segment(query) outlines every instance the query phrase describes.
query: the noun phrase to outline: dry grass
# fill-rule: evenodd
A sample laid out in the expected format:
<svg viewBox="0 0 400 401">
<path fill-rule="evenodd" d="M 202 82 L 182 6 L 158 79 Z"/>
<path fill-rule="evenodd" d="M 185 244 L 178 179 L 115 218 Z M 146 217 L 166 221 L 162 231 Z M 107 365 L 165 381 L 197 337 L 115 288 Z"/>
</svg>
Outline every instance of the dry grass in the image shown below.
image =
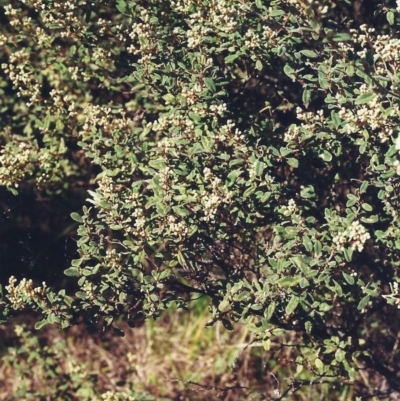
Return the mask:
<svg viewBox="0 0 400 401">
<path fill-rule="evenodd" d="M 293 364 L 293 349 L 289 347 L 279 354 L 280 359 L 275 359 L 274 346 L 267 353 L 243 325 L 236 325 L 234 332 L 228 332 L 218 323 L 212 327 L 205 327 L 209 317 L 206 305 L 203 301 L 198 301 L 190 312 L 169 311 L 157 322 L 149 321 L 134 330 L 121 324 L 125 337 L 118 337 L 109 333 L 89 333 L 79 326 L 63 332 L 51 326 L 39 333 L 41 347 L 47 344 L 52 349 L 58 344 L 63 344 L 58 354 L 57 375 L 84 376 L 83 382 L 93 391 L 91 396 L 73 389 L 74 383 L 70 381 L 72 400 L 101 399 L 101 395 L 108 391 L 119 392 L 129 389 L 148 394 L 143 400 L 162 400 L 203 401 L 220 399 L 227 401 L 252 400 L 272 400 L 290 384 L 295 371 Z M 34 319 L 22 317 L 0 327 L 3 340 L 1 351 L 4 360 L 0 365 L 0 400 L 32 399 L 28 391 L 42 389 L 41 399 L 46 400 L 64 399 L 55 397 L 54 386 L 60 386 L 57 380 L 44 377 L 42 368 L 26 364 L 26 360 L 11 364 L 4 356 L 10 352 L 10 347 L 19 343 L 13 331 L 16 324 L 27 323 L 26 333 L 38 334 L 32 329 Z M 307 387 L 283 399 L 310 400 L 326 399 L 328 388 Z M 348 400 L 351 395 L 347 389 L 341 389 L 336 397 L 330 388 L 329 399 Z M 26 376 L 26 393 L 21 397 L 21 387 L 24 382 L 21 378 Z M 27 360 L 26 356 L 15 356 L 14 363 L 20 358 Z M 95 384 L 90 384 L 89 377 L 96 378 Z M 15 397 L 19 388 L 20 394 Z"/>
</svg>

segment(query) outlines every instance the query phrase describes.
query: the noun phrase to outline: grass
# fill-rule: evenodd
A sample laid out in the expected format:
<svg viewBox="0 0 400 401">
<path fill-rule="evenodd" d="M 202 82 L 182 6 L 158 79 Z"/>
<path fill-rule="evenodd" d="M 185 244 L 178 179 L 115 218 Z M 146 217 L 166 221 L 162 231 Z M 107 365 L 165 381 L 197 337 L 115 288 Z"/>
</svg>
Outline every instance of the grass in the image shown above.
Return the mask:
<svg viewBox="0 0 400 401">
<path fill-rule="evenodd" d="M 170 309 L 157 322 L 148 321 L 133 330 L 121 323 L 120 328 L 125 331 L 125 337 L 118 337 L 109 332 L 92 334 L 77 326 L 64 332 L 50 326 L 38 333 L 33 329 L 34 319 L 30 317 L 21 317 L 0 327 L 2 338 L 0 372 L 0 400 L 141 400 L 145 401 L 156 400 L 204 401 L 220 399 L 226 401 L 252 400 L 256 401 L 277 399 L 278 394 L 282 394 L 296 375 L 293 348 L 288 347 L 276 357 L 275 352 L 277 347 L 273 344 L 270 351 L 266 352 L 244 325 L 237 324 L 232 332 L 228 332 L 220 323 L 206 327 L 209 317 L 207 300 L 202 299 L 195 301 L 189 313 Z M 312 386 L 305 386 L 292 394 L 288 393 L 283 399 L 309 401 L 330 399 L 342 401 L 354 399 L 351 387 L 334 388 L 329 384 L 316 384 Z M 17 336 L 13 330 L 24 322 L 25 326 L 23 333 Z M 306 377 L 302 372 L 297 379 Z M 282 338 L 282 342 L 294 339 Z"/>
</svg>

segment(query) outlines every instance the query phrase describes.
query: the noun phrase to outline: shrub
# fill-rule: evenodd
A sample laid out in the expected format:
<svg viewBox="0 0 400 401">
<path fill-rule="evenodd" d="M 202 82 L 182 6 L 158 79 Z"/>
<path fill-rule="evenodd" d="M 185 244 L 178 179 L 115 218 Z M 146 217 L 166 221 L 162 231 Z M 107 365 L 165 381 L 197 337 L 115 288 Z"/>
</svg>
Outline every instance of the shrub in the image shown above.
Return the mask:
<svg viewBox="0 0 400 401">
<path fill-rule="evenodd" d="M 111 326 L 116 318 L 125 319 L 132 327 L 140 317 L 155 318 L 171 304 L 186 308 L 194 293 L 211 298 L 211 325 L 220 320 L 229 331 L 235 322 L 244 321 L 264 345 L 266 352 L 277 352 L 287 345 L 296 348 L 297 373 L 307 370 L 312 380 L 354 380 L 357 371 L 363 368 L 386 379 L 388 391 L 399 391 L 397 342 L 399 241 L 398 197 L 400 168 L 398 157 L 399 86 L 397 22 L 400 8 L 390 1 L 369 1 L 364 10 L 347 1 L 260 1 L 215 0 L 137 1 L 99 2 L 27 0 L 3 7 L 9 23 L 3 30 L 3 98 L 13 91 L 5 106 L 17 116 L 2 121 L 4 145 L 0 159 L 0 182 L 14 192 L 22 185 L 50 192 L 79 177 L 78 151 L 101 169 L 83 212 L 71 214 L 79 224 L 78 256 L 64 274 L 77 278 L 80 289 L 75 295 L 11 277 L 3 303 L 5 316 L 24 307 L 41 310 L 44 318 L 36 327 L 55 322 L 67 327 L 83 318 L 87 324 Z M 295 331 L 298 340 L 292 344 L 279 344 L 279 334 Z M 307 383 L 294 380 L 292 389 Z M 375 390 L 359 388 L 360 393 Z"/>
<path fill-rule="evenodd" d="M 151 401 L 155 398 L 148 394 L 144 395 L 131 388 L 115 391 L 99 391 L 99 379 L 102 375 L 98 359 L 95 368 L 92 360 L 87 360 L 87 355 L 83 355 L 78 359 L 71 349 L 78 344 L 70 344 L 64 339 L 51 333 L 54 337 L 44 343 L 24 325 L 15 325 L 15 333 L 19 342 L 13 347 L 9 347 L 1 360 L 14 374 L 12 383 L 4 383 L 4 378 L 2 374 L 3 389 L 7 388 L 9 400 L 44 400 L 121 401 Z M 132 373 L 128 363 L 126 374 Z M 129 382 L 127 387 L 133 387 Z M 115 387 L 119 387 L 113 383 Z"/>
</svg>

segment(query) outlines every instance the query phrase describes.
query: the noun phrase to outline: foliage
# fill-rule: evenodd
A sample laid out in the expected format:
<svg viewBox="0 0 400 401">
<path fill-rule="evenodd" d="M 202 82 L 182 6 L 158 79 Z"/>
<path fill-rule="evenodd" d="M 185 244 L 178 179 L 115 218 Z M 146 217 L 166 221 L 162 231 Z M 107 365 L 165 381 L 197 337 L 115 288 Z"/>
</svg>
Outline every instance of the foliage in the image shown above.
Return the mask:
<svg viewBox="0 0 400 401">
<path fill-rule="evenodd" d="M 61 339 L 57 336 L 43 345 L 37 336 L 24 325 L 15 325 L 15 333 L 18 338 L 18 344 L 13 347 L 9 347 L 1 362 L 14 374 L 14 380 L 8 394 L 10 400 L 71 400 L 126 401 L 150 401 L 154 399 L 151 395 L 147 394 L 145 396 L 131 389 L 108 391 L 99 391 L 98 372 L 94 372 L 92 360 L 84 360 L 71 355 L 71 347 L 65 339 Z"/>
<path fill-rule="evenodd" d="M 125 400 L 133 396 L 142 401 L 163 400 L 212 401 L 216 399 L 236 401 L 246 400 L 259 401 L 272 398 L 284 391 L 291 382 L 297 366 L 292 359 L 293 349 L 289 347 L 276 359 L 265 353 L 262 343 L 254 340 L 254 335 L 243 325 L 235 325 L 234 332 L 227 332 L 219 321 L 212 327 L 204 327 L 209 317 L 206 300 L 201 298 L 193 302 L 189 311 L 178 311 L 174 308 L 162 313 L 161 318 L 156 322 L 149 320 L 134 330 L 127 330 L 123 338 L 113 336 L 111 332 L 89 332 L 81 325 L 63 331 L 54 325 L 48 325 L 36 334 L 33 326 L 35 320 L 22 316 L 1 326 L 2 334 L 0 392 L 0 400 L 56 399 L 55 395 L 60 394 L 59 399 L 86 399 L 101 400 L 109 392 Z M 339 400 L 353 399 L 351 384 L 334 388 L 332 384 L 315 382 L 296 391 L 295 399 L 318 400 L 322 399 Z M 295 332 L 279 341 L 292 341 Z M 306 379 L 306 371 L 296 379 Z M 279 343 L 273 343 L 271 349 L 279 347 Z M 20 321 L 33 321 L 19 325 Z M 126 324 L 121 324 L 119 328 L 126 328 Z"/>
<path fill-rule="evenodd" d="M 4 300 L 4 315 L 26 307 L 41 310 L 44 316 L 37 328 L 47 323 L 73 324 L 82 318 L 89 325 L 111 326 L 116 318 L 124 318 L 132 327 L 140 317 L 155 318 L 172 303 L 185 309 L 193 294 L 207 295 L 212 301 L 210 326 L 220 320 L 229 331 L 240 320 L 263 342 L 266 353 L 276 337 L 286 332 L 295 332 L 297 375 L 306 369 L 314 381 L 329 378 L 354 381 L 357 370 L 366 369 L 386 378 L 388 391 L 400 391 L 396 369 L 399 357 L 397 348 L 399 240 L 398 195 L 400 170 L 398 156 L 399 87 L 397 26 L 399 7 L 393 2 L 369 2 L 365 14 L 346 1 L 307 2 L 300 0 L 243 2 L 236 0 L 117 1 L 109 2 L 26 0 L 4 6 L 9 23 L 3 30 L 3 98 L 7 91 L 17 94 L 3 106 L 18 116 L 1 122 L 5 144 L 0 157 L 0 182 L 14 192 L 21 184 L 52 193 L 79 175 L 76 146 L 101 170 L 83 212 L 70 215 L 79 224 L 78 256 L 64 274 L 76 278 L 79 289 L 75 295 L 11 277 Z"/>
</svg>

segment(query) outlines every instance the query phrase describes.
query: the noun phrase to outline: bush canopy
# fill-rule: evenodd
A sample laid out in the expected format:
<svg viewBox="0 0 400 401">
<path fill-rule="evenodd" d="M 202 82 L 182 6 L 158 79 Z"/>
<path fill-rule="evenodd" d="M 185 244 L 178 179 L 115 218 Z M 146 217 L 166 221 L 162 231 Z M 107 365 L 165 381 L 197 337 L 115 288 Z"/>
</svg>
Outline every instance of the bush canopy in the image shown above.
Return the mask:
<svg viewBox="0 0 400 401">
<path fill-rule="evenodd" d="M 400 391 L 398 333 L 400 236 L 399 197 L 400 41 L 399 37 L 400 5 L 392 1 L 225 0 L 124 1 L 5 0 L 0 29 L 0 100 L 3 117 L 0 122 L 0 184 L 14 193 L 32 191 L 54 197 L 83 181 L 90 185 L 85 206 L 70 215 L 78 224 L 77 256 L 65 272 L 78 287 L 78 291 L 58 290 L 30 279 L 10 278 L 2 299 L 3 321 L 19 310 L 38 310 L 44 316 L 36 328 L 52 322 L 67 327 L 80 322 L 105 328 L 122 318 L 132 326 L 141 318 L 154 318 L 171 305 L 186 309 L 193 297 L 204 296 L 210 298 L 211 325 L 220 320 L 228 331 L 238 322 L 245 323 L 275 358 L 286 346 L 295 348 L 297 375 L 306 370 L 313 380 L 357 381 L 365 369 L 371 383 L 378 376 L 387 383 L 378 391 L 358 383 L 359 394 L 377 395 Z M 293 333 L 291 344 L 283 344 L 280 340 L 282 333 Z M 294 379 L 292 389 L 303 384 Z"/>
</svg>

